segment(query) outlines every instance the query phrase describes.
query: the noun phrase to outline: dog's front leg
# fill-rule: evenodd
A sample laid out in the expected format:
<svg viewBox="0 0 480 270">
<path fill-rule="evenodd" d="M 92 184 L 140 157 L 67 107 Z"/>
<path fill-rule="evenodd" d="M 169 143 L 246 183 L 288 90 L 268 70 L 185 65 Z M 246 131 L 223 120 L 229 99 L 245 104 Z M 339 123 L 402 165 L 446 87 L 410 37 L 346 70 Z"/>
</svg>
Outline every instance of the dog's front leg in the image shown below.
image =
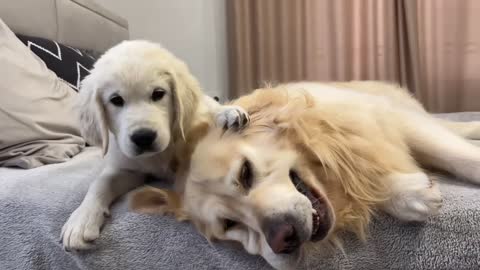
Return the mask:
<svg viewBox="0 0 480 270">
<path fill-rule="evenodd" d="M 423 172 L 419 171 L 414 173 L 393 173 L 387 176 L 383 181 L 388 181 L 391 191 L 391 198 L 381 204 L 382 209 L 391 215 L 403 221 L 425 221 L 428 217 L 437 214 L 442 204 L 442 200 L 441 193 L 437 184 L 429 178 L 429 176 Z"/>
<path fill-rule="evenodd" d="M 225 129 L 240 129 L 248 125 L 250 119 L 248 113 L 242 107 L 235 105 L 223 105 L 217 102 L 217 101 L 206 95 L 204 97 L 204 102 L 206 105 L 210 114 L 215 118 L 216 125 Z"/>
<path fill-rule="evenodd" d="M 102 172 L 98 178 L 94 180 L 90 186 L 84 199 L 81 204 L 71 215 L 63 227 L 61 234 L 61 240 L 66 251 L 73 249 L 87 249 L 91 247 L 91 242 L 99 237 L 101 227 L 104 223 L 105 217 L 109 215 L 109 208 L 111 204 L 115 199 L 142 184 L 143 178 L 141 174 L 126 170 L 120 170 L 116 168 L 111 168 L 107 167 Z"/>
</svg>

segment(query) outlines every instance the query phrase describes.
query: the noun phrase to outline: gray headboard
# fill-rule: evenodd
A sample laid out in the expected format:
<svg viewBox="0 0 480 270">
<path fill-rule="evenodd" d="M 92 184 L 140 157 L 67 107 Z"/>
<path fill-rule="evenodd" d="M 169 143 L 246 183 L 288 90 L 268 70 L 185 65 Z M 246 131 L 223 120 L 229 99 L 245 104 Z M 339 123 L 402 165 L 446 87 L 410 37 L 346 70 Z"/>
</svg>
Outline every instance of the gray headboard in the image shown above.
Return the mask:
<svg viewBox="0 0 480 270">
<path fill-rule="evenodd" d="M 15 33 L 51 39 L 70 46 L 102 52 L 121 41 L 129 38 L 128 26 L 128 22 L 124 19 L 103 8 L 91 0 L 0 0 L 0 17 Z"/>
</svg>

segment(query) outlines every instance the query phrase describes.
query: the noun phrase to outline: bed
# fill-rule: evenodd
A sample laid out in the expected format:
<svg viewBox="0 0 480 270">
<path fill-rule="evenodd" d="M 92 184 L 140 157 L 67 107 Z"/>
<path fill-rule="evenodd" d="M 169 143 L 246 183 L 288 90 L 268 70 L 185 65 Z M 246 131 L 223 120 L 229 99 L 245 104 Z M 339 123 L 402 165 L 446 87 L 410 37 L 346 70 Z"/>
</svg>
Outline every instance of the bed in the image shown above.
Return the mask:
<svg viewBox="0 0 480 270">
<path fill-rule="evenodd" d="M 188 223 L 179 223 L 170 217 L 151 216 L 128 212 L 124 198 L 113 204 L 112 218 L 108 220 L 93 250 L 82 252 L 65 252 L 59 242 L 61 227 L 71 213 L 80 203 L 89 185 L 102 166 L 100 149 L 86 146 L 81 152 L 65 162 L 28 169 L 0 168 L 0 269 L 240 269 L 271 269 L 261 257 L 246 254 L 240 247 L 229 244 L 209 243 Z M 480 269 L 480 188 L 453 179 L 449 176 L 438 176 L 444 196 L 444 206 L 439 215 L 421 224 L 407 224 L 398 222 L 386 215 L 379 214 L 370 228 L 368 241 L 364 244 L 351 235 L 344 235 L 344 251 L 319 249 L 311 252 L 302 269 Z M 101 51 L 128 37 L 128 25 L 126 21 L 88 0 L 22 0 L 14 1 L 0 0 L 0 16 L 10 27 L 18 32 L 57 40 L 68 45 Z M 480 113 L 457 113 L 437 116 L 460 121 L 480 120 Z M 20 20 L 29 16 L 33 20 Z"/>
</svg>

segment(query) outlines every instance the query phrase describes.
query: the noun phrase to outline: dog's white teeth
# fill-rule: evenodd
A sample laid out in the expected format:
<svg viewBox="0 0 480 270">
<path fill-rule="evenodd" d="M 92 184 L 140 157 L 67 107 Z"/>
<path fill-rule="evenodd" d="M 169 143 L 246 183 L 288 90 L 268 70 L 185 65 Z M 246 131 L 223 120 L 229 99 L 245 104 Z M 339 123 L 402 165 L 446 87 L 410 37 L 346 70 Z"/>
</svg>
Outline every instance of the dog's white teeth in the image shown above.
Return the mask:
<svg viewBox="0 0 480 270">
<path fill-rule="evenodd" d="M 317 214 L 317 213 L 316 209 L 313 209 L 312 207 L 312 212 L 313 214 Z"/>
</svg>

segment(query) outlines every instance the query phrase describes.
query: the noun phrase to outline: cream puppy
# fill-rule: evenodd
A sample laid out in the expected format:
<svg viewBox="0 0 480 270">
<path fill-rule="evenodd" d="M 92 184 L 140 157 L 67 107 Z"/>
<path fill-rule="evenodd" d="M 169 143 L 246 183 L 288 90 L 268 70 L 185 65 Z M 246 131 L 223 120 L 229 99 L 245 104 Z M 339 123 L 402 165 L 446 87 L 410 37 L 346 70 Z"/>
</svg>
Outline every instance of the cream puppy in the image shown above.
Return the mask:
<svg viewBox="0 0 480 270">
<path fill-rule="evenodd" d="M 177 163 L 184 159 L 181 148 L 185 148 L 185 139 L 194 127 L 202 122 L 213 123 L 225 128 L 238 128 L 247 124 L 249 119 L 245 111 L 237 106 L 222 106 L 212 99 L 202 94 L 199 84 L 189 71 L 185 64 L 159 45 L 149 41 L 124 41 L 108 50 L 96 63 L 91 73 L 83 80 L 79 95 L 78 106 L 83 136 L 93 145 L 101 145 L 104 155 L 104 168 L 92 183 L 82 203 L 71 215 L 61 230 L 61 237 L 65 250 L 90 248 L 92 241 L 98 238 L 105 218 L 109 213 L 110 204 L 118 197 L 141 184 L 145 175 L 169 176 Z"/>
</svg>

